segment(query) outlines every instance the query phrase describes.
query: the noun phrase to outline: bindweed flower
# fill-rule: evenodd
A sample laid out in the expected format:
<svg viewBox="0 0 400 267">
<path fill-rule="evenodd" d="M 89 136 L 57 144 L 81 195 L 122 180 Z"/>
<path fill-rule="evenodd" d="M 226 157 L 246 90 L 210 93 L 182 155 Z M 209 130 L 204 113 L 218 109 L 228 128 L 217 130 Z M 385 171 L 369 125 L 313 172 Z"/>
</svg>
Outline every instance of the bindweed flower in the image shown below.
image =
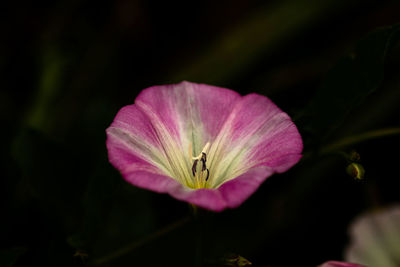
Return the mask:
<svg viewBox="0 0 400 267">
<path fill-rule="evenodd" d="M 176 198 L 209 210 L 218 211 L 239 206 L 256 190 L 265 179 L 275 173 L 285 172 L 300 160 L 303 144 L 297 129 L 287 114 L 283 112 L 269 99 L 256 93 L 242 96 L 232 90 L 201 84 L 183 82 L 178 84 L 149 87 L 142 91 L 136 99 L 134 104 L 123 107 L 118 113 L 107 131 L 107 144 L 109 160 L 121 173 L 125 180 L 136 186 L 162 193 L 167 193 Z"/>
<path fill-rule="evenodd" d="M 396 267 L 400 266 L 400 206 L 394 206 L 392 207 L 365 214 L 356 219 L 350 228 L 350 235 L 351 239 L 350 244 L 346 250 L 345 255 L 346 260 L 347 260 L 370 266 L 389 267 Z"/>
<path fill-rule="evenodd" d="M 332 261 L 328 261 L 317 267 L 366 267 L 362 265 L 355 264 L 344 262 Z"/>
</svg>

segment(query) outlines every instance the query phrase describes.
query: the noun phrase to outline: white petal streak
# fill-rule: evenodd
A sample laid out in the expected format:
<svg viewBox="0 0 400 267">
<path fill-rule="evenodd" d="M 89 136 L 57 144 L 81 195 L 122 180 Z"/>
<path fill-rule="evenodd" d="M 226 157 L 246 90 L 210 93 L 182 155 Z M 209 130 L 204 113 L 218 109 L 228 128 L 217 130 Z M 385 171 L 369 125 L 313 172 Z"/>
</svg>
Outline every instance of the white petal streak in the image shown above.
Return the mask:
<svg viewBox="0 0 400 267">
<path fill-rule="evenodd" d="M 171 133 L 172 126 L 169 128 L 164 122 L 152 108 L 152 107 L 144 103 L 140 102 L 136 105 L 147 115 L 152 124 L 154 128 L 160 143 L 162 147 L 162 151 L 164 155 L 165 160 L 165 164 L 169 170 L 169 173 L 171 173 L 171 177 L 190 187 L 193 186 L 191 177 L 190 176 L 190 164 L 188 161 L 181 143 L 179 138 L 180 134 L 179 132 Z"/>
</svg>

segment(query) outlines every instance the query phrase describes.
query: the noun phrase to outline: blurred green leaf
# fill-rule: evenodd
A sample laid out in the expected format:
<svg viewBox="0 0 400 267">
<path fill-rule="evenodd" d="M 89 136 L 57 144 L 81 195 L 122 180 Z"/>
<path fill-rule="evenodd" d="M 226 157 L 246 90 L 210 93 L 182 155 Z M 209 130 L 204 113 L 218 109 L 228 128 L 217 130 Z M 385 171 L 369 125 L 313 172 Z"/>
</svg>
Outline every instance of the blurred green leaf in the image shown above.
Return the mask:
<svg viewBox="0 0 400 267">
<path fill-rule="evenodd" d="M 380 85 L 383 79 L 384 67 L 385 58 L 389 50 L 400 38 L 400 25 L 396 25 L 374 30 L 358 43 L 353 53 L 340 60 L 337 64 L 327 75 L 324 81 L 313 97 L 307 109 L 303 118 L 305 129 L 320 140 L 325 138 L 343 122 L 346 117 L 364 101 L 366 97 L 376 90 Z"/>
<path fill-rule="evenodd" d="M 59 98 L 62 93 L 63 79 L 63 75 L 65 75 L 65 70 L 66 60 L 63 55 L 59 52 L 55 46 L 50 46 L 50 45 L 45 48 L 41 54 L 41 62 L 40 66 L 41 75 L 36 94 L 33 100 L 33 104 L 30 111 L 26 115 L 26 122 L 30 127 L 49 133 L 54 124 L 53 119 L 51 115 L 54 115 L 54 109 L 57 105 L 57 98 Z"/>
<path fill-rule="evenodd" d="M 26 248 L 11 248 L 13 249 L 1 250 L 0 253 L 0 266 L 5 267 L 12 267 L 20 256 L 26 252 Z"/>
<path fill-rule="evenodd" d="M 241 21 L 232 30 L 225 32 L 207 47 L 198 57 L 192 60 L 182 68 L 179 72 L 172 76 L 173 81 L 189 80 L 190 81 L 200 81 L 204 83 L 217 84 L 225 83 L 239 76 L 257 62 L 261 56 L 270 55 L 283 43 L 289 38 L 305 28 L 335 13 L 344 8 L 351 8 L 355 5 L 356 1 L 342 1 L 328 0 L 324 1 L 286 0 L 284 1 L 279 1 L 271 5 L 270 3 L 258 9 Z"/>
</svg>

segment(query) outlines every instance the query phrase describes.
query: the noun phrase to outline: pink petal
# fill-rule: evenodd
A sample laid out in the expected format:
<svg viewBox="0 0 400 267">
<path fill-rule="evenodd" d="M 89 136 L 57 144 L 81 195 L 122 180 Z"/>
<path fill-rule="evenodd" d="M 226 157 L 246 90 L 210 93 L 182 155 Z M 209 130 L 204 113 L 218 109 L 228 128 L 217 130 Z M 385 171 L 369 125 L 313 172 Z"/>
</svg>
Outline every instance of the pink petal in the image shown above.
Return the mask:
<svg viewBox="0 0 400 267">
<path fill-rule="evenodd" d="M 107 139 L 106 143 L 110 162 L 119 170 L 122 172 L 129 170 L 143 169 L 155 171 L 160 171 L 155 167 L 154 163 L 159 161 L 158 156 L 152 152 L 158 150 L 161 146 L 150 122 L 146 116 L 134 105 L 129 105 L 121 109 L 116 116 L 113 122 L 107 130 Z"/>
<path fill-rule="evenodd" d="M 267 177 L 271 175 L 271 172 L 268 168 L 263 167 L 259 168 L 255 168 L 240 176 L 225 183 L 216 189 L 211 189 L 183 190 L 177 190 L 169 193 L 177 199 L 183 200 L 196 205 L 205 209 L 216 211 L 221 211 L 227 208 L 235 208 L 240 205 L 257 190 L 260 185 Z"/>
<path fill-rule="evenodd" d="M 205 209 L 216 211 L 221 211 L 227 208 L 235 208 L 244 202 L 251 194 L 255 192 L 260 185 L 271 173 L 270 169 L 263 167 L 255 168 L 244 174 L 224 184 L 217 189 L 191 189 L 181 184 L 172 178 L 159 174 L 143 171 L 135 171 L 122 173 L 125 179 L 132 184 L 139 187 L 155 191 L 161 193 L 167 193 L 176 198 L 193 204 Z"/>
<path fill-rule="evenodd" d="M 296 163 L 300 159 L 303 146 L 301 137 L 296 127 L 288 115 L 280 110 L 272 101 L 265 97 L 255 94 L 251 94 L 243 97 L 239 105 L 236 106 L 233 112 L 234 118 L 232 123 L 233 133 L 233 141 L 242 146 L 246 147 L 250 150 L 247 156 L 246 164 L 254 166 L 259 164 L 273 168 L 276 172 L 284 172 Z"/>
<path fill-rule="evenodd" d="M 272 173 L 276 172 L 280 173 L 286 171 L 294 165 L 300 160 L 303 146 L 301 137 L 296 127 L 287 114 L 282 111 L 270 100 L 263 96 L 255 94 L 251 94 L 243 97 L 237 102 L 230 115 L 220 134 L 222 142 L 220 146 L 230 148 L 232 152 L 228 152 L 228 157 L 236 160 L 235 164 L 230 164 L 229 169 L 225 173 L 227 177 L 232 173 L 240 173 L 257 166 L 265 166 L 271 169 Z M 213 182 L 217 186 L 225 182 L 225 177 L 219 177 Z M 218 159 L 213 166 L 219 164 L 223 161 Z"/>
<path fill-rule="evenodd" d="M 191 83 L 185 81 L 178 84 L 158 86 L 153 86 L 142 91 L 135 101 L 136 105 L 145 110 L 154 124 L 160 122 L 165 125 L 169 133 L 184 143 L 185 139 L 194 145 L 195 154 L 199 153 L 206 142 L 214 139 L 219 132 L 235 104 L 241 97 L 238 93 L 228 89 L 202 84 Z M 201 144 L 196 143 L 193 137 L 195 135 L 201 135 L 204 142 Z"/>
<path fill-rule="evenodd" d="M 393 266 L 398 266 L 400 258 L 400 206 L 395 205 L 363 214 L 356 219 L 352 224 L 350 228 L 350 243 L 345 252 L 345 259 L 351 261 L 358 262 L 372 266 L 380 266 L 384 267 Z"/>
<path fill-rule="evenodd" d="M 355 264 L 344 262 L 332 261 L 328 261 L 318 267 L 366 267 L 362 265 Z"/>
</svg>

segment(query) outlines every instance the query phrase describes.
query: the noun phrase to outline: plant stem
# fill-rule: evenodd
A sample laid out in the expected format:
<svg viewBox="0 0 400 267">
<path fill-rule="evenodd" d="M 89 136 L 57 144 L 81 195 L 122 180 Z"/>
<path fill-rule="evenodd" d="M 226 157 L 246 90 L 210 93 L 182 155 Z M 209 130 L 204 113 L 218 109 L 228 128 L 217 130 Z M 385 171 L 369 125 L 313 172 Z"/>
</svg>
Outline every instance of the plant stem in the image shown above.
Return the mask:
<svg viewBox="0 0 400 267">
<path fill-rule="evenodd" d="M 320 152 L 321 154 L 325 154 L 333 152 L 333 151 L 341 149 L 347 146 L 352 145 L 372 139 L 379 138 L 392 135 L 396 135 L 400 134 L 400 130 L 399 126 L 394 128 L 389 128 L 370 131 L 360 134 L 346 137 L 337 141 L 322 148 Z"/>
</svg>

